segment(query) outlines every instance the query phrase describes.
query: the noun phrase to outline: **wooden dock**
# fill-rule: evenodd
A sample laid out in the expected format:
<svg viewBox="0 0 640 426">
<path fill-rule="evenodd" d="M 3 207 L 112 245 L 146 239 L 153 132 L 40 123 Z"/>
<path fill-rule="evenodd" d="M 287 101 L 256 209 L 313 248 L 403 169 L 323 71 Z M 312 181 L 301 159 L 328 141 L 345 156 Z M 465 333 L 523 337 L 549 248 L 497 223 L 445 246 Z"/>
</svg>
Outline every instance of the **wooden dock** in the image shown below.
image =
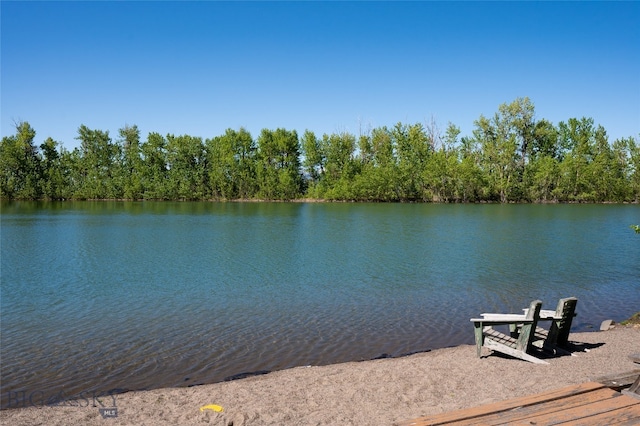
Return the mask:
<svg viewBox="0 0 640 426">
<path fill-rule="evenodd" d="M 640 398 L 622 394 L 602 383 L 588 382 L 538 394 L 441 414 L 424 417 L 399 423 L 399 426 L 454 425 L 534 425 L 538 426 L 549 425 L 640 425 Z"/>
</svg>

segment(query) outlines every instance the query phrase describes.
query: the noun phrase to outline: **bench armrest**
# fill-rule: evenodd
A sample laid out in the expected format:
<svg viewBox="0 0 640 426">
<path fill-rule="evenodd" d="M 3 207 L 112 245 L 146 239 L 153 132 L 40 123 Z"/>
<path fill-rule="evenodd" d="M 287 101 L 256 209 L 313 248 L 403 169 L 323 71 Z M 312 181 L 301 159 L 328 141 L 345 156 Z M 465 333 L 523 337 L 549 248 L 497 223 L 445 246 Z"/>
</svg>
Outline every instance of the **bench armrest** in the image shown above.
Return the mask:
<svg viewBox="0 0 640 426">
<path fill-rule="evenodd" d="M 515 321 L 522 320 L 526 320 L 526 315 L 514 314 L 508 314 L 488 313 L 484 313 L 480 315 L 483 316 L 481 317 L 487 320 L 510 320 Z"/>
<path fill-rule="evenodd" d="M 519 324 L 523 324 L 532 323 L 535 321 L 532 319 L 527 319 L 521 315 L 509 315 L 505 314 L 498 317 L 492 317 L 474 318 L 470 319 L 471 322 L 484 324 L 491 325 L 498 325 Z"/>
<path fill-rule="evenodd" d="M 552 310 L 541 310 L 540 313 L 540 318 L 543 319 L 550 319 L 559 320 L 563 318 L 562 315 L 558 316 L 556 315 L 556 311 Z M 528 313 L 528 308 L 524 308 L 523 311 L 525 315 Z M 577 317 L 577 313 L 573 313 L 573 317 Z"/>
</svg>

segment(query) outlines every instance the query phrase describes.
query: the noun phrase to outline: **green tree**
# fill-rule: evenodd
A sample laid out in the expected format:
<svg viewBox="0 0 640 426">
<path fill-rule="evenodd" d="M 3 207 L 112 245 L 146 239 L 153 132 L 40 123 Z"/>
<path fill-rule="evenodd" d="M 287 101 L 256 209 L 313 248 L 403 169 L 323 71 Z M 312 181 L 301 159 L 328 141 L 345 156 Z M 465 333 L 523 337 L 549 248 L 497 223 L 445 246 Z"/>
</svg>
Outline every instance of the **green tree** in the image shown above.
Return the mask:
<svg viewBox="0 0 640 426">
<path fill-rule="evenodd" d="M 297 132 L 279 128 L 274 131 L 263 129 L 258 139 L 257 164 L 257 173 L 260 196 L 267 199 L 278 199 L 289 200 L 301 196 L 303 184 L 301 172 L 300 147 Z"/>
<path fill-rule="evenodd" d="M 487 177 L 488 183 L 487 193 L 490 199 L 496 199 L 504 203 L 513 200 L 518 195 L 514 193 L 518 173 L 517 146 L 516 136 L 509 124 L 497 113 L 491 121 L 483 116 L 474 122 L 476 127 L 473 132 L 475 138 L 481 146 L 482 156 L 482 168 Z"/>
<path fill-rule="evenodd" d="M 225 135 L 206 140 L 205 143 L 209 165 L 208 172 L 209 185 L 213 198 L 218 199 L 234 199 L 238 197 L 236 167 L 235 148 L 236 132 L 227 128 Z"/>
<path fill-rule="evenodd" d="M 107 199 L 122 198 L 122 193 L 121 188 L 117 186 L 119 182 L 114 177 L 114 172 L 120 155 L 120 151 L 118 146 L 112 142 L 108 131 L 95 130 L 89 129 L 86 125 L 81 125 L 78 130 L 78 136 L 76 137 L 80 142 L 80 152 L 81 156 L 80 165 L 82 178 L 79 195 L 81 198 L 94 199 Z"/>
<path fill-rule="evenodd" d="M 44 157 L 42 162 L 43 184 L 43 195 L 46 199 L 55 200 L 64 198 L 64 189 L 68 184 L 65 180 L 61 157 L 58 148 L 59 144 L 49 136 L 40 146 L 41 151 Z"/>
<path fill-rule="evenodd" d="M 356 142 L 355 136 L 347 132 L 343 132 L 338 134 L 334 133 L 330 135 L 324 134 L 320 144 L 320 151 L 323 159 L 324 167 L 324 172 L 320 184 L 320 193 L 322 197 L 332 200 L 350 200 L 355 198 L 351 187 L 355 176 L 359 173 L 359 167 L 355 160 L 354 154 Z"/>
<path fill-rule="evenodd" d="M 126 125 L 119 130 L 119 143 L 122 154 L 121 165 L 119 172 L 121 182 L 119 186 L 122 187 L 124 198 L 137 200 L 143 198 L 144 189 L 143 186 L 143 161 L 141 156 L 140 135 L 140 131 L 136 125 L 130 126 Z"/>
<path fill-rule="evenodd" d="M 593 193 L 593 200 L 598 202 L 609 201 L 623 201 L 624 192 L 621 187 L 620 182 L 623 177 L 623 171 L 621 166 L 616 160 L 605 130 L 602 126 L 598 126 L 595 131 L 594 138 L 594 145 L 593 158 L 587 168 L 587 173 L 590 184 L 590 192 Z"/>
<path fill-rule="evenodd" d="M 62 176 L 63 184 L 59 189 L 61 199 L 82 199 L 82 186 L 84 182 L 84 173 L 82 164 L 82 160 L 79 148 L 75 148 L 72 152 L 60 147 L 60 155 L 59 159 L 60 169 Z"/>
<path fill-rule="evenodd" d="M 38 154 L 38 150 L 34 143 L 36 132 L 28 122 L 21 122 L 16 124 L 16 135 L 7 137 L 3 137 L 0 146 L 0 197 L 11 199 L 39 199 L 42 193 L 42 174 L 40 158 Z"/>
<path fill-rule="evenodd" d="M 210 189 L 213 197 L 219 199 L 253 198 L 256 193 L 255 156 L 256 149 L 255 144 L 249 132 L 242 127 L 238 132 L 228 128 L 224 135 L 209 139 L 205 142 L 209 164 L 208 168 Z"/>
<path fill-rule="evenodd" d="M 395 140 L 398 160 L 398 177 L 400 184 L 400 195 L 402 199 L 410 201 L 421 200 L 425 200 L 427 185 L 423 174 L 427 166 L 428 161 L 433 149 L 426 131 L 423 125 L 419 123 L 411 125 L 404 125 L 398 122 L 391 131 Z"/>
<path fill-rule="evenodd" d="M 542 156 L 547 156 L 555 160 L 561 160 L 561 149 L 558 143 L 558 130 L 553 124 L 546 120 L 543 119 L 535 123 L 535 127 L 533 133 L 533 143 L 531 147 L 531 157 L 536 158 Z"/>
<path fill-rule="evenodd" d="M 533 104 L 528 97 L 523 98 L 518 98 L 509 104 L 503 104 L 499 106 L 499 119 L 505 131 L 510 137 L 514 137 L 518 148 L 518 158 L 520 170 L 524 171 L 532 150 L 535 146 L 535 133 L 536 127 L 535 118 L 535 109 Z"/>
<path fill-rule="evenodd" d="M 529 201 L 546 202 L 556 201 L 556 190 L 560 176 L 560 172 L 558 163 L 554 158 L 549 155 L 537 155 L 531 162 L 525 175 L 525 179 Z"/>
<path fill-rule="evenodd" d="M 543 119 L 535 123 L 529 162 L 527 163 L 527 167 L 523 172 L 523 196 L 527 201 L 544 202 L 556 201 L 558 183 L 560 175 L 559 166 L 559 162 L 562 157 L 561 149 L 560 149 L 557 129 L 548 121 Z"/>
<path fill-rule="evenodd" d="M 371 129 L 357 138 L 349 133 L 324 134 L 321 139 L 307 129 L 300 141 L 296 132 L 283 129 L 263 130 L 256 142 L 246 130 L 227 130 L 224 134 L 202 142 L 200 137 L 150 134 L 142 145 L 137 126 L 124 125 L 115 144 L 107 132 L 80 126 L 78 132 L 79 147 L 70 152 L 49 137 L 38 148 L 34 143 L 36 133 L 27 122 L 17 123 L 15 135 L 3 137 L 0 143 L 0 194 L 1 198 L 46 199 L 226 199 L 260 198 L 289 200 L 303 195 L 334 200 L 471 202 L 483 201 L 518 202 L 640 202 L 640 148 L 635 137 L 623 138 L 609 143 L 606 130 L 589 118 L 572 118 L 555 126 L 547 120 L 536 120 L 533 103 L 527 98 L 519 98 L 501 105 L 491 118 L 481 117 L 475 121 L 472 136 L 460 136 L 460 128 L 450 123 L 442 136 L 433 120 L 428 126 L 399 124 Z"/>
<path fill-rule="evenodd" d="M 450 202 L 460 200 L 464 197 L 462 178 L 463 179 L 461 164 L 459 162 L 459 153 L 457 148 L 460 129 L 451 123 L 449 123 L 444 137 L 439 144 L 433 144 L 441 146 L 431 154 L 424 172 L 425 181 L 427 182 L 432 199 L 438 202 Z"/>
<path fill-rule="evenodd" d="M 477 161 L 476 162 L 472 156 L 463 156 L 458 166 L 457 185 L 457 197 L 462 202 L 476 202 L 485 199 L 485 193 L 486 183 L 484 174 Z"/>
<path fill-rule="evenodd" d="M 588 165 L 593 161 L 595 146 L 595 132 L 593 118 L 584 118 L 580 119 L 571 118 L 566 122 L 560 122 L 558 126 L 559 136 L 559 145 L 561 149 L 562 161 L 560 165 L 560 179 L 557 192 L 559 200 L 572 201 L 595 201 L 595 195 L 592 191 L 592 186 L 589 180 Z"/>
<path fill-rule="evenodd" d="M 142 175 L 143 197 L 146 199 L 166 199 L 170 198 L 168 186 L 168 177 L 167 142 L 165 138 L 157 132 L 148 133 L 147 140 L 142 144 L 141 149 L 143 161 Z"/>
<path fill-rule="evenodd" d="M 326 160 L 321 151 L 320 141 L 312 131 L 306 130 L 303 135 L 301 142 L 301 153 L 303 157 L 302 166 L 308 181 L 307 189 L 307 195 L 315 198 L 319 198 L 317 185 L 324 173 L 325 160 Z"/>
<path fill-rule="evenodd" d="M 187 135 L 175 136 L 170 134 L 166 136 L 167 144 L 167 165 L 168 169 L 167 190 L 169 198 L 173 199 L 188 200 L 198 200 L 205 199 L 209 194 L 207 187 L 207 161 L 205 148 L 201 138 Z"/>
<path fill-rule="evenodd" d="M 460 176 L 461 168 L 459 163 L 455 154 L 442 147 L 436 151 L 430 156 L 424 171 L 423 175 L 433 202 L 453 202 L 464 197 L 460 190 L 462 176 Z"/>
<path fill-rule="evenodd" d="M 626 173 L 630 200 L 637 203 L 640 202 L 640 144 L 632 137 L 624 139 L 624 144 L 627 146 L 629 158 L 628 168 Z"/>
<path fill-rule="evenodd" d="M 357 174 L 355 174 L 350 197 L 361 200 L 376 201 L 396 201 L 401 197 L 399 183 L 399 177 L 395 149 L 395 141 L 392 132 L 386 127 L 374 128 L 370 135 L 362 135 L 359 140 L 360 152 L 360 163 Z"/>
</svg>

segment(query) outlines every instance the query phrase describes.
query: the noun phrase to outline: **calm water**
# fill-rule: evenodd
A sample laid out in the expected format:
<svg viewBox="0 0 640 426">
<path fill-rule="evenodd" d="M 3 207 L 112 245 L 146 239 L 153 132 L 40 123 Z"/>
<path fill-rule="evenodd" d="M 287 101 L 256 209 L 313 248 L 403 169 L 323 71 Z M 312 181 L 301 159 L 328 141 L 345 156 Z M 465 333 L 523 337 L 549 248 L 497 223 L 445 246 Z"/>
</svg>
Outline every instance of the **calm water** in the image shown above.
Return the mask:
<svg viewBox="0 0 640 426">
<path fill-rule="evenodd" d="M 517 312 L 537 297 L 551 310 L 559 297 L 576 296 L 579 300 L 573 331 L 596 329 L 603 319 L 623 320 L 640 309 L 640 238 L 628 226 L 640 222 L 640 206 L 619 205 L 470 205 L 358 204 L 68 202 L 64 203 L 3 203 L 1 219 L 1 376 L 3 405 L 9 392 L 76 393 L 93 390 L 154 388 L 216 382 L 237 374 L 405 354 L 474 341 L 470 319 L 482 312 Z"/>
</svg>

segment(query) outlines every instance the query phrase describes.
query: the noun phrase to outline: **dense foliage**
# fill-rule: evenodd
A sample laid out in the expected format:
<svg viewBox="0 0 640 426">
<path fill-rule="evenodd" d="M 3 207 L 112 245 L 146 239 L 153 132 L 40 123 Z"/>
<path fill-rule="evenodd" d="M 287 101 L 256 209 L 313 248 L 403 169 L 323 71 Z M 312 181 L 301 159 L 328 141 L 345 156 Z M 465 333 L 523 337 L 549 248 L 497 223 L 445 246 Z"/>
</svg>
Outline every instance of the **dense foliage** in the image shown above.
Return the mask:
<svg viewBox="0 0 640 426">
<path fill-rule="evenodd" d="M 81 125 L 78 132 L 79 147 L 70 152 L 49 137 L 38 148 L 35 144 L 36 131 L 26 122 L 17 123 L 15 135 L 3 138 L 0 147 L 0 197 L 7 199 L 97 199 L 226 200 L 245 199 L 290 200 L 300 198 L 365 201 L 478 202 L 638 202 L 640 198 L 640 146 L 632 136 L 609 143 L 605 129 L 590 118 L 572 118 L 556 126 L 544 119 L 536 120 L 533 105 L 528 98 L 519 98 L 511 103 L 501 105 L 493 117 L 480 116 L 474 123 L 473 135 L 460 137 L 460 129 L 451 123 L 442 134 L 434 123 L 374 128 L 357 136 L 345 132 L 319 136 L 307 130 L 300 139 L 296 131 L 263 129 L 256 140 L 244 129 L 226 131 L 224 135 L 204 140 L 200 137 L 151 134 L 142 142 L 137 126 L 123 126 L 114 142 L 107 131 L 94 130 Z"/>
</svg>

